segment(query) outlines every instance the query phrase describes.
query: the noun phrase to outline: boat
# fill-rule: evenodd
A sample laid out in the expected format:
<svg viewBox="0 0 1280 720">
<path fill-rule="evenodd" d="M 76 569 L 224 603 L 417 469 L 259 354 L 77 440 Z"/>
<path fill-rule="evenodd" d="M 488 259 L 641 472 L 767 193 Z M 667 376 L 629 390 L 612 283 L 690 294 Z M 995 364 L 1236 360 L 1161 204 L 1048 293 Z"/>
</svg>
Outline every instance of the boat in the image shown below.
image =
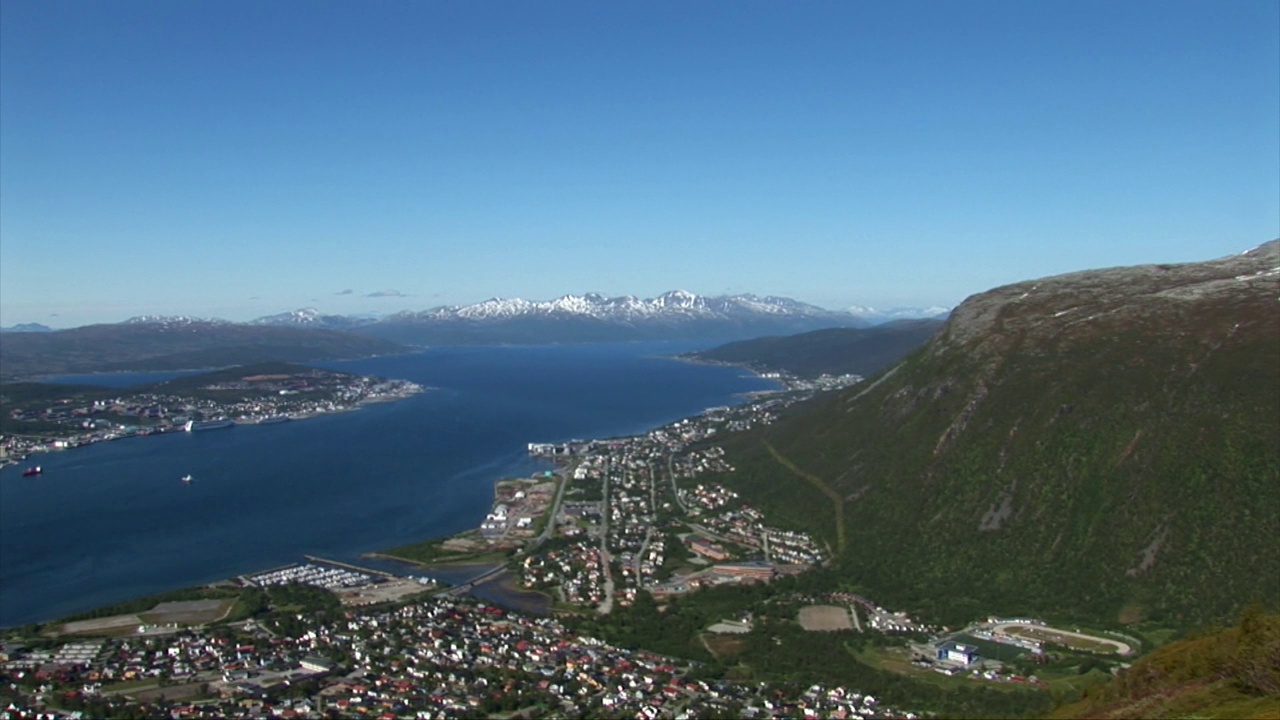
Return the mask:
<svg viewBox="0 0 1280 720">
<path fill-rule="evenodd" d="M 209 421 L 199 422 L 190 420 L 184 426 L 185 432 L 191 432 L 229 428 L 235 425 L 234 421 L 228 420 Z"/>
<path fill-rule="evenodd" d="M 190 484 L 194 479 L 191 474 L 185 474 L 181 479 L 182 482 L 186 484 Z"/>
<path fill-rule="evenodd" d="M 33 466 L 29 467 L 22 472 L 22 477 L 31 477 L 41 475 L 43 471 L 41 466 Z"/>
<path fill-rule="evenodd" d="M 272 424 L 286 422 L 291 420 L 290 416 L 286 415 L 278 415 L 276 416 L 267 417 L 258 421 L 258 424 Z"/>
</svg>

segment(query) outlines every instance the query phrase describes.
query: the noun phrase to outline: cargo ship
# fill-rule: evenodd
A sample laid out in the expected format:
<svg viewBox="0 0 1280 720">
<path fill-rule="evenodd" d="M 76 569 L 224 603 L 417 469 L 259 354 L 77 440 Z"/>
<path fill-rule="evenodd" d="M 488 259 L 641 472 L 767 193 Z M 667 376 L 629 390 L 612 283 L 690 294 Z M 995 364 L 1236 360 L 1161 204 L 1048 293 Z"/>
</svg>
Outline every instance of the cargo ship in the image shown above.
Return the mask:
<svg viewBox="0 0 1280 720">
<path fill-rule="evenodd" d="M 198 422 L 189 420 L 184 426 L 185 432 L 191 432 L 229 428 L 236 424 L 230 420 L 225 420 Z"/>
</svg>

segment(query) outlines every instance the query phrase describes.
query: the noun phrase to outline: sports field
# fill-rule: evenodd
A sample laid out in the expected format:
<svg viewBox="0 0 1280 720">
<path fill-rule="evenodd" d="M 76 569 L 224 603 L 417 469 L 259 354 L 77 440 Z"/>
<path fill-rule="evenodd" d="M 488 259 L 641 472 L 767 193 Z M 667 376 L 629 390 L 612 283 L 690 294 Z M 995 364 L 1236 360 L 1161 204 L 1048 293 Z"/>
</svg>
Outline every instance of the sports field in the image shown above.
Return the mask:
<svg viewBox="0 0 1280 720">
<path fill-rule="evenodd" d="M 802 608 L 799 613 L 799 622 L 806 631 L 829 631 L 852 630 L 853 625 L 848 607 L 825 605 L 814 605 Z"/>
<path fill-rule="evenodd" d="M 208 599 L 188 601 L 160 603 L 147 612 L 139 614 L 140 619 L 147 623 L 156 625 L 172 623 L 191 625 L 208 623 L 225 617 L 235 603 L 235 599 Z"/>
<path fill-rule="evenodd" d="M 1000 623 L 990 628 L 993 633 L 1045 643 L 1051 643 L 1082 651 L 1100 653 L 1115 653 L 1121 655 L 1128 655 L 1132 653 L 1132 648 L 1122 641 L 1053 628 L 1040 625 L 1021 623 Z"/>
</svg>

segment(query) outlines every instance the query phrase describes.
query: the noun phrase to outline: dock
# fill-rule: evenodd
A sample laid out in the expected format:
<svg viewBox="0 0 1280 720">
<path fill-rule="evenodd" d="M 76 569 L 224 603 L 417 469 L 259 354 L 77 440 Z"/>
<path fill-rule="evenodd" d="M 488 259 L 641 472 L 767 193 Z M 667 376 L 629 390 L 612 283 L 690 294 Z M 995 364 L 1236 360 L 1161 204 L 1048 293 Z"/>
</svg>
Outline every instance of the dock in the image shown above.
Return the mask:
<svg viewBox="0 0 1280 720">
<path fill-rule="evenodd" d="M 352 571 L 378 576 L 387 579 L 400 579 L 400 577 L 391 573 L 364 567 L 340 561 L 309 555 L 302 556 L 307 560 L 316 563 L 325 564 Z"/>
</svg>

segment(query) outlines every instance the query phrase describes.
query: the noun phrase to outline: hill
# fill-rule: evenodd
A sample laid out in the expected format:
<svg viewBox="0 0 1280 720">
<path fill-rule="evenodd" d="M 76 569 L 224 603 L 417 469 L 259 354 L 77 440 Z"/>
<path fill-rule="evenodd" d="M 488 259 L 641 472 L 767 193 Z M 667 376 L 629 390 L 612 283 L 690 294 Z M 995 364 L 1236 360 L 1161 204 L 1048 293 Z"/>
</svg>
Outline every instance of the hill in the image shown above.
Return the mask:
<svg viewBox="0 0 1280 720">
<path fill-rule="evenodd" d="M 145 318 L 118 324 L 97 325 L 44 333 L 7 333 L 0 347 L 0 375 L 7 379 L 73 373 L 125 371 L 159 371 L 232 366 L 272 361 L 301 362 L 350 358 L 405 352 L 404 347 L 388 341 L 332 330 L 259 326 L 178 318 Z"/>
<path fill-rule="evenodd" d="M 1091 688 L 1084 700 L 1057 709 L 1054 718 L 1136 718 L 1159 717 L 1234 718 L 1280 718 L 1280 615 L 1265 615 L 1258 605 L 1247 609 L 1238 626 L 1172 643 L 1142 658 L 1106 686 Z"/>
<path fill-rule="evenodd" d="M 883 603 L 954 623 L 1005 612 L 1145 629 L 1184 628 L 1233 616 L 1252 598 L 1280 607 L 1280 602 L 1280 325 L 1280 240 L 1242 254 L 1204 263 L 1138 266 L 1076 273 L 1000 287 L 967 299 L 923 348 L 873 381 L 813 401 L 772 426 L 739 436 L 725 445 L 736 472 L 720 477 L 769 513 L 818 534 L 833 548 L 840 577 Z"/>
<path fill-rule="evenodd" d="M 39 323 L 23 323 L 8 327 L 0 327 L 0 333 L 13 333 L 36 332 L 52 332 L 54 329 Z"/>
<path fill-rule="evenodd" d="M 686 354 L 691 359 L 745 365 L 760 371 L 779 371 L 802 377 L 814 377 L 824 374 L 834 375 L 853 374 L 868 376 L 885 369 L 925 343 L 942 325 L 944 321 L 933 319 L 896 320 L 869 328 L 832 328 L 787 336 L 772 336 L 730 343 L 710 349 Z"/>
</svg>

